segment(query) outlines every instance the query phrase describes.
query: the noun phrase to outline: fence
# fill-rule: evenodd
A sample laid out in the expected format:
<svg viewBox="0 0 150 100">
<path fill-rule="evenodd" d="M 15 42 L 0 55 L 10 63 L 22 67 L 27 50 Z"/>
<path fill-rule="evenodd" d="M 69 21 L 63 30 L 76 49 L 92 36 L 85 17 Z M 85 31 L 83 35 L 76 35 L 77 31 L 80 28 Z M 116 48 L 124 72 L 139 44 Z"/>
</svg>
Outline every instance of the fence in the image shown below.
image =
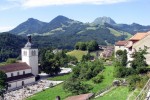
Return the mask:
<svg viewBox="0 0 150 100">
<path fill-rule="evenodd" d="M 149 100 L 150 98 L 150 90 L 149 92 L 150 88 L 150 79 L 149 79 L 144 87 L 136 98 L 135 100 Z"/>
</svg>

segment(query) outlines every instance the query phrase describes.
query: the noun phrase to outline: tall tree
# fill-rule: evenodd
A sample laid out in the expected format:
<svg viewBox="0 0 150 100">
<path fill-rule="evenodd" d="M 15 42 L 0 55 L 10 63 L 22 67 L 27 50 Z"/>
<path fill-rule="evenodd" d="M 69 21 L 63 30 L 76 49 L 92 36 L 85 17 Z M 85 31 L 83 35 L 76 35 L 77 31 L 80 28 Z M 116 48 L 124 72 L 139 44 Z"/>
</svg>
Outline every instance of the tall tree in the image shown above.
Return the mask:
<svg viewBox="0 0 150 100">
<path fill-rule="evenodd" d="M 133 54 L 133 58 L 134 58 L 132 62 L 131 60 L 131 65 L 134 69 L 146 67 L 147 65 L 145 56 L 147 53 L 147 47 L 143 48 L 145 49 L 139 49 L 139 51 L 137 51 Z"/>
<path fill-rule="evenodd" d="M 3 99 L 4 97 L 4 93 L 6 92 L 7 88 L 7 82 L 6 84 L 7 75 L 2 71 L 0 71 L 0 95 Z"/>
</svg>

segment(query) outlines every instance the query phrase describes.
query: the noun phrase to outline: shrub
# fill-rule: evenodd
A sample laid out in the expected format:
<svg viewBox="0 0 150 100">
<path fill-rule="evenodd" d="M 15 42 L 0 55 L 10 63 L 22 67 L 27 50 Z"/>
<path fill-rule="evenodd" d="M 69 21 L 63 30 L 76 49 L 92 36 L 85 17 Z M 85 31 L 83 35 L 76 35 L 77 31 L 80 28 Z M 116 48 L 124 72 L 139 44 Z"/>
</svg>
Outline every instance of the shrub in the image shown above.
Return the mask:
<svg viewBox="0 0 150 100">
<path fill-rule="evenodd" d="M 104 77 L 105 76 L 98 74 L 100 75 L 98 75 L 92 79 L 93 82 L 97 84 L 97 83 L 101 83 L 103 81 Z"/>
</svg>

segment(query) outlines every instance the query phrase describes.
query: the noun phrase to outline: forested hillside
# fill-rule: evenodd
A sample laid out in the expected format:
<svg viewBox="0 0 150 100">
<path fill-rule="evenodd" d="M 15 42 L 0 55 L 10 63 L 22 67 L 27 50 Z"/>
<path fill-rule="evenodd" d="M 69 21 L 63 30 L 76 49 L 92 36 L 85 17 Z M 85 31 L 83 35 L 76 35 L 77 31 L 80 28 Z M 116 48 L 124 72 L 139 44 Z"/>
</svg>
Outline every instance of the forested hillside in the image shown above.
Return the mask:
<svg viewBox="0 0 150 100">
<path fill-rule="evenodd" d="M 20 51 L 21 47 L 23 47 L 26 41 L 26 39 L 21 36 L 18 36 L 7 33 L 3 33 L 1 34 L 0 35 L 0 62 L 4 61 L 8 58 L 14 58 L 18 57 L 21 51 L 21 49 Z"/>
</svg>

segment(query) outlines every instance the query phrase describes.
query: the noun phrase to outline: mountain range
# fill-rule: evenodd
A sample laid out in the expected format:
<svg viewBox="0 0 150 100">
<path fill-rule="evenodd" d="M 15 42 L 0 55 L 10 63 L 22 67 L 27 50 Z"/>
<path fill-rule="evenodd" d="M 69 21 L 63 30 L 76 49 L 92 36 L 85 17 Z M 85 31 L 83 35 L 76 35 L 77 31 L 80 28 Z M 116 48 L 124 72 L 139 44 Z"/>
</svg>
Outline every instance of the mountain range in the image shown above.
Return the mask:
<svg viewBox="0 0 150 100">
<path fill-rule="evenodd" d="M 136 23 L 130 24 L 132 25 L 124 24 L 119 24 L 114 21 L 114 20 L 109 17 L 99 17 L 95 19 L 92 23 L 84 23 L 70 19 L 64 16 L 60 15 L 59 15 L 49 22 L 43 22 L 33 18 L 30 18 L 26 21 L 22 23 L 15 28 L 8 32 L 19 35 L 25 35 L 29 34 L 40 35 L 44 36 L 45 35 L 50 35 L 59 33 L 64 34 L 81 33 L 86 30 L 94 30 L 99 26 L 107 28 L 110 28 L 115 30 L 121 33 L 122 32 L 128 32 L 130 34 L 134 34 L 138 32 L 143 32 L 148 31 L 150 30 L 150 26 L 144 26 Z"/>
<path fill-rule="evenodd" d="M 132 25 L 122 24 L 117 24 L 114 20 L 109 17 L 101 17 L 97 18 L 91 23 L 83 23 L 60 15 L 55 18 L 49 22 L 43 22 L 33 18 L 30 18 L 26 21 L 17 26 L 17 27 L 6 33 L 1 33 L 0 36 L 0 62 L 2 61 L 6 61 L 7 58 L 15 58 L 19 56 L 20 54 L 20 50 L 24 45 L 26 43 L 27 39 L 26 35 L 28 34 L 32 34 L 32 42 L 35 46 L 39 48 L 39 49 L 45 47 L 51 47 L 61 49 L 73 49 L 76 42 L 82 41 L 84 42 L 88 41 L 93 40 L 97 41 L 99 45 L 111 45 L 115 43 L 116 41 L 120 40 L 124 40 L 129 38 L 134 34 L 137 32 L 143 32 L 148 31 L 150 30 L 150 26 L 144 26 L 136 23 L 130 24 Z"/>
</svg>

